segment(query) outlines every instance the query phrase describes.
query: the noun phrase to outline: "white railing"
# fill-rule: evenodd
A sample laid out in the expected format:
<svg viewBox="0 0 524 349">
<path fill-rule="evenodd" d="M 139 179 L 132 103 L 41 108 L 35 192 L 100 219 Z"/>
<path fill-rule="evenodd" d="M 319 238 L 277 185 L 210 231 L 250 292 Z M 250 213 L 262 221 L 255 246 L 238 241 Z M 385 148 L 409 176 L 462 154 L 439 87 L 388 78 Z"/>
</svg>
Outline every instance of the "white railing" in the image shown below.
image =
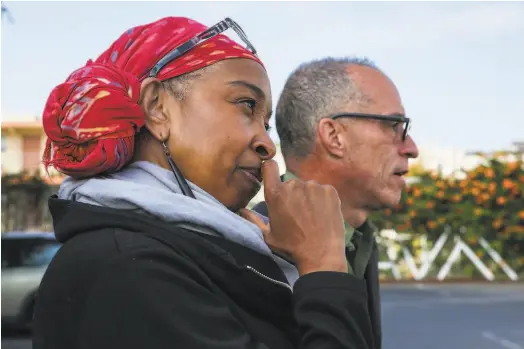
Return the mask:
<svg viewBox="0 0 524 349">
<path fill-rule="evenodd" d="M 379 239 L 381 244 L 387 248 L 387 252 L 388 260 L 383 260 L 379 262 L 379 269 L 385 271 L 390 270 L 395 280 L 400 280 L 406 277 L 410 277 L 417 281 L 423 280 L 427 277 L 429 272 L 434 265 L 435 261 L 448 241 L 451 233 L 449 229 L 441 234 L 431 249 L 428 249 L 425 236 L 421 237 L 420 260 L 420 264 L 418 267 L 414 257 L 404 243 L 413 239 L 409 234 L 400 234 L 393 230 L 384 230 L 379 233 Z M 441 281 L 447 278 L 452 267 L 459 259 L 461 255 L 465 255 L 486 280 L 493 281 L 495 277 L 492 271 L 459 236 L 454 236 L 454 246 L 446 261 L 437 274 L 437 279 Z M 490 245 L 484 238 L 479 238 L 479 245 L 486 251 L 488 256 L 500 267 L 510 280 L 515 281 L 519 279 L 517 274 Z M 410 275 L 401 272 L 402 264 L 406 266 Z"/>
</svg>

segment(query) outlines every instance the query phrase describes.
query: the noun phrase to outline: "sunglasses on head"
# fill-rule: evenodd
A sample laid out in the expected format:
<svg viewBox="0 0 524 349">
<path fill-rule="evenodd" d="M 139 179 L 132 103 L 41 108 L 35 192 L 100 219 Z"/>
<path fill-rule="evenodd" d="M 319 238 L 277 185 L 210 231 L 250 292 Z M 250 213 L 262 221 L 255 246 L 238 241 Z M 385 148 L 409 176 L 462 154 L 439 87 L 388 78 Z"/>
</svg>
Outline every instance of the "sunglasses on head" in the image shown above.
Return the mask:
<svg viewBox="0 0 524 349">
<path fill-rule="evenodd" d="M 400 124 L 403 126 L 402 133 L 402 140 L 405 141 L 411 126 L 411 119 L 401 115 L 380 115 L 376 114 L 356 113 L 339 113 L 330 116 L 331 119 L 344 118 L 342 117 L 356 118 L 376 120 L 382 121 L 393 122 L 395 126 Z"/>
<path fill-rule="evenodd" d="M 234 30 L 235 32 L 246 45 L 246 47 L 252 54 L 256 55 L 256 50 L 248 39 L 246 34 L 236 22 L 229 18 L 225 18 L 224 20 L 210 27 L 206 30 L 171 51 L 158 61 L 158 62 L 151 70 L 148 75 L 150 77 L 156 77 L 159 71 L 168 64 L 174 60 L 180 57 L 196 46 L 225 31 L 230 28 Z"/>
</svg>

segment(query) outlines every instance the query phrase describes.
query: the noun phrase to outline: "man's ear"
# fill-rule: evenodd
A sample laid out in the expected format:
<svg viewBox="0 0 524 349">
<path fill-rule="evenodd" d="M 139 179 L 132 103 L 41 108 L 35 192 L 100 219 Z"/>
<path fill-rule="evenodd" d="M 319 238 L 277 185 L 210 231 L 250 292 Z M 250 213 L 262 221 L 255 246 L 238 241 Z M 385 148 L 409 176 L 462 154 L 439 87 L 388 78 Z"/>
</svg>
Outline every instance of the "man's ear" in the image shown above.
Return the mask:
<svg viewBox="0 0 524 349">
<path fill-rule="evenodd" d="M 317 136 L 320 146 L 329 154 L 333 157 L 338 158 L 343 158 L 346 146 L 346 140 L 344 136 L 344 130 L 342 126 L 336 121 L 332 119 L 328 118 L 324 118 L 319 121 L 317 128 Z"/>
<path fill-rule="evenodd" d="M 145 114 L 145 126 L 154 138 L 161 142 L 165 141 L 169 138 L 170 126 L 170 120 L 167 111 L 168 93 L 164 88 L 161 82 L 155 78 L 146 78 L 141 85 L 141 93 L 139 102 Z"/>
</svg>

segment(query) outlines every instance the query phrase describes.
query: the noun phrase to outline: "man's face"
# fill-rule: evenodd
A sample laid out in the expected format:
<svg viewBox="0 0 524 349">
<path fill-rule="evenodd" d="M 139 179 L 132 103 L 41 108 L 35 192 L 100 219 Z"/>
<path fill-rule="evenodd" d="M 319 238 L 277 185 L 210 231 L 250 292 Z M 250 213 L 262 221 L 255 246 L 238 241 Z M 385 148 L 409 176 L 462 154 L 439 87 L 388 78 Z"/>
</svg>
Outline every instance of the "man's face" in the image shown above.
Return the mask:
<svg viewBox="0 0 524 349">
<path fill-rule="evenodd" d="M 345 135 L 348 146 L 345 159 L 344 174 L 345 182 L 343 187 L 350 188 L 351 195 L 358 195 L 361 205 L 372 210 L 396 206 L 400 200 L 405 183 L 403 176 L 408 171 L 408 159 L 418 157 L 418 148 L 408 133 L 406 140 L 402 139 L 404 125 L 391 121 L 386 121 L 358 118 L 341 118 L 346 130 Z M 405 114 L 399 94 L 394 84 L 383 74 L 371 68 L 360 66 L 354 66 L 349 69 L 351 78 L 369 100 L 361 106 L 350 105 L 345 112 L 353 112 L 388 116 Z"/>
</svg>

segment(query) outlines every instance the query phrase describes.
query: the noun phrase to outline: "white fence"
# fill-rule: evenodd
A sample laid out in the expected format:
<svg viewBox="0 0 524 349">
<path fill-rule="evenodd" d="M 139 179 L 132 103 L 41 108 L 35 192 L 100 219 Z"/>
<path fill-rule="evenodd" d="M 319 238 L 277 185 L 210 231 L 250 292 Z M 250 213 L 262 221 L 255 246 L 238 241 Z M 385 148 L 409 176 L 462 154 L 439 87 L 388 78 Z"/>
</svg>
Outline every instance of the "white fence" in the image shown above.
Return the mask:
<svg viewBox="0 0 524 349">
<path fill-rule="evenodd" d="M 421 236 L 420 258 L 420 262 L 418 267 L 414 257 L 405 244 L 413 239 L 409 234 L 400 234 L 393 230 L 382 230 L 378 238 L 381 244 L 387 248 L 387 254 L 388 260 L 383 260 L 379 262 L 379 269 L 385 271 L 389 270 L 397 281 L 407 277 L 417 280 L 423 280 L 427 277 L 437 258 L 442 252 L 451 235 L 449 230 L 442 233 L 430 250 L 427 245 L 427 239 Z M 441 266 L 436 278 L 441 281 L 447 278 L 452 267 L 459 259 L 463 255 L 468 258 L 477 270 L 483 275 L 486 280 L 493 281 L 495 277 L 492 271 L 459 236 L 454 236 L 452 243 L 454 245 L 444 265 Z M 479 238 L 479 245 L 484 249 L 489 257 L 497 264 L 510 280 L 517 281 L 519 278 L 517 274 L 490 245 L 484 238 Z M 408 273 L 402 273 L 400 269 L 407 269 Z"/>
</svg>

